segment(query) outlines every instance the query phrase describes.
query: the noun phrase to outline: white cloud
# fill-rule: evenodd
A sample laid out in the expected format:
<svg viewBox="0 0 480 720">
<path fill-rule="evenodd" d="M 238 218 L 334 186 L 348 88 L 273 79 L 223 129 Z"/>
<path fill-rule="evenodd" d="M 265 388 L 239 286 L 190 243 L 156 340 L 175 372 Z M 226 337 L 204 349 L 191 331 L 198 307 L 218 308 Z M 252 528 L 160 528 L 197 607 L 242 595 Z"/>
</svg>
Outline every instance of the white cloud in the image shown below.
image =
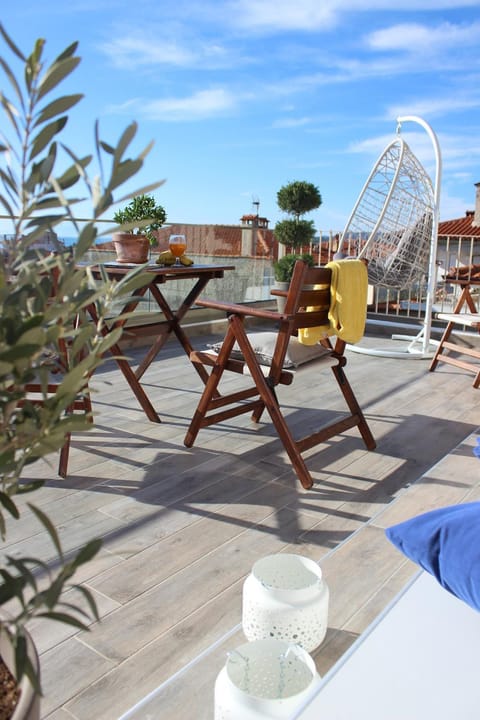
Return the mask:
<svg viewBox="0 0 480 720">
<path fill-rule="evenodd" d="M 443 169 L 443 175 L 450 177 L 452 173 L 477 171 L 480 156 L 480 142 L 477 135 L 472 136 L 464 134 L 440 133 L 437 137 Z M 401 129 L 402 136 L 433 179 L 435 174 L 436 164 L 435 150 L 432 140 L 424 130 L 419 129 L 418 124 L 410 122 L 404 122 Z M 368 155 L 372 157 L 372 165 L 383 154 L 388 144 L 396 138 L 393 126 L 391 135 L 381 135 L 369 138 L 361 142 L 353 143 L 348 147 L 347 152 Z M 433 125 L 431 129 L 435 132 Z"/>
<path fill-rule="evenodd" d="M 298 0 L 294 2 L 290 0 L 234 0 L 231 5 L 231 17 L 235 24 L 241 27 L 270 31 L 281 30 L 311 30 L 331 27 L 336 21 L 335 7 L 337 3 L 326 0 Z"/>
<path fill-rule="evenodd" d="M 474 187 L 472 185 L 471 197 L 467 199 L 460 197 L 451 195 L 447 190 L 443 189 L 441 194 L 440 201 L 441 208 L 440 211 L 440 221 L 445 220 L 464 217 L 466 210 L 473 210 L 475 203 Z"/>
<path fill-rule="evenodd" d="M 392 133 L 388 135 L 383 135 L 377 136 L 360 141 L 350 143 L 347 149 L 347 153 L 365 154 L 374 155 L 372 154 L 380 155 L 386 147 L 395 137 L 394 133 L 395 127 L 392 128 Z"/>
<path fill-rule="evenodd" d="M 277 128 L 292 128 L 299 127 L 307 125 L 311 123 L 311 118 L 305 117 L 299 118 L 285 118 L 277 120 L 273 122 L 272 127 Z"/>
<path fill-rule="evenodd" d="M 183 27 L 171 26 L 157 31 L 153 23 L 149 30 L 142 32 L 123 28 L 115 30 L 116 39 L 101 44 L 100 49 L 117 68 L 133 70 L 137 68 L 162 66 L 188 69 L 192 68 L 206 70 L 219 69 L 252 62 L 251 58 L 240 57 L 237 47 L 231 47 L 200 35 L 192 36 L 190 32 Z"/>
<path fill-rule="evenodd" d="M 463 171 L 468 168 L 474 169 L 477 175 L 480 156 L 480 141 L 476 132 L 475 135 L 457 134 L 445 134 L 440 135 L 440 145 L 445 168 L 446 167 L 449 173 L 453 171 Z"/>
<path fill-rule="evenodd" d="M 443 23 L 437 26 L 425 25 L 414 23 L 402 23 L 374 32 L 367 36 L 366 41 L 371 49 L 380 51 L 405 50 L 423 53 L 427 52 L 444 53 L 449 47 L 463 47 L 472 45 L 477 46 L 480 35 L 480 22 L 458 25 L 451 23 Z"/>
<path fill-rule="evenodd" d="M 233 109 L 236 105 L 236 96 L 223 89 L 215 89 L 198 91 L 188 97 L 168 98 L 143 103 L 142 108 L 143 114 L 150 118 L 167 122 L 174 121 L 193 121 L 217 116 Z"/>
<path fill-rule="evenodd" d="M 349 10 L 353 9 L 367 11 L 394 11 L 392 12 L 415 10 L 435 11 L 442 10 L 451 10 L 478 6 L 478 0 L 403 0 L 400 7 L 389 0 L 340 0 L 336 5 L 341 8 Z"/>
<path fill-rule="evenodd" d="M 390 106 L 387 111 L 387 117 L 394 118 L 405 114 L 431 118 L 472 109 L 480 107 L 480 94 L 472 94 L 472 96 L 449 94 L 440 97 L 428 98 L 423 98 L 411 101 L 405 101 L 400 105 Z"/>
<path fill-rule="evenodd" d="M 276 32 L 298 30 L 309 31 L 328 30 L 335 27 L 345 14 L 354 12 L 363 13 L 385 11 L 398 12 L 399 8 L 390 0 L 294 0 L 232 0 L 227 5 L 230 22 L 236 26 L 260 32 Z M 478 0 L 403 0 L 401 7 L 402 12 L 410 10 L 419 11 L 435 11 L 478 6 Z"/>
<path fill-rule="evenodd" d="M 188 66 L 194 64 L 196 59 L 194 54 L 189 50 L 179 46 L 176 42 L 145 40 L 133 34 L 120 37 L 103 45 L 102 49 L 110 58 L 116 67 L 132 69 L 136 67 L 162 64 L 176 66 Z"/>
</svg>

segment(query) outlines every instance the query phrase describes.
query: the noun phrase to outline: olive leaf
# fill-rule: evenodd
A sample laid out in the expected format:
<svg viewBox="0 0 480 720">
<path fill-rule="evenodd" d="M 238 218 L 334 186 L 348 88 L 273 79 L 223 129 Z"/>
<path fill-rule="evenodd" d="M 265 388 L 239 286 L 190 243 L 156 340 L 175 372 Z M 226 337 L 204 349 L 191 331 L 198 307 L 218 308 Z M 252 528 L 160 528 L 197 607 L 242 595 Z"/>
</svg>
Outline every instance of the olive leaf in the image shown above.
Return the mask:
<svg viewBox="0 0 480 720">
<path fill-rule="evenodd" d="M 81 93 L 60 94 L 58 88 L 80 64 L 76 42 L 69 44 L 50 64 L 45 61 L 46 40 L 37 38 L 29 55 L 23 53 L 0 23 L 0 40 L 4 46 L 0 54 L 2 132 L 0 143 L 0 207 L 12 226 L 0 254 L 0 534 L 5 540 L 10 524 L 29 511 L 49 538 L 54 551 L 51 556 L 41 557 L 3 555 L 0 565 L 0 605 L 14 600 L 15 614 L 7 621 L 0 621 L 0 633 L 6 633 L 14 646 L 17 679 L 26 674 L 40 693 L 42 688 L 27 651 L 26 628 L 31 618 L 40 617 L 62 622 L 84 631 L 99 618 L 94 596 L 87 587 L 72 581 L 79 567 L 90 560 L 100 551 L 101 539 L 92 539 L 73 553 L 64 551 L 55 524 L 37 505 L 16 502 L 16 496 L 39 491 L 44 482 L 24 480 L 24 469 L 63 447 L 67 435 L 78 430 L 89 431 L 94 425 L 89 412 L 72 412 L 74 401 L 88 391 L 88 379 L 103 362 L 110 349 L 120 341 L 123 330 L 120 326 L 109 332 L 107 325 L 114 303 L 128 304 L 133 294 L 149 281 L 148 275 L 136 269 L 117 284 L 104 273 L 94 274 L 81 263 L 100 233 L 97 220 L 121 200 L 115 193 L 141 169 L 153 143 L 137 154 L 129 152 L 138 129 L 135 121 L 127 126 L 116 143 L 101 137 L 99 123 L 94 121 L 94 146 L 91 153 L 80 152 L 61 141 L 72 108 L 82 100 Z M 70 252 L 45 253 L 35 248 L 35 241 L 60 223 L 70 222 L 78 239 Z M 81 223 L 76 216 L 76 206 L 85 199 L 91 204 L 90 220 Z M 40 387 L 41 401 L 36 403 L 27 391 L 33 381 Z M 123 196 L 129 198 L 143 193 L 130 188 Z M 96 322 L 91 321 L 88 306 L 95 306 Z M 50 392 L 52 373 L 56 384 L 56 392 Z M 162 185 L 160 181 L 147 186 L 150 190 Z M 15 61 L 11 66 L 6 56 L 10 53 Z M 21 64 L 18 74 L 11 69 Z"/>
</svg>

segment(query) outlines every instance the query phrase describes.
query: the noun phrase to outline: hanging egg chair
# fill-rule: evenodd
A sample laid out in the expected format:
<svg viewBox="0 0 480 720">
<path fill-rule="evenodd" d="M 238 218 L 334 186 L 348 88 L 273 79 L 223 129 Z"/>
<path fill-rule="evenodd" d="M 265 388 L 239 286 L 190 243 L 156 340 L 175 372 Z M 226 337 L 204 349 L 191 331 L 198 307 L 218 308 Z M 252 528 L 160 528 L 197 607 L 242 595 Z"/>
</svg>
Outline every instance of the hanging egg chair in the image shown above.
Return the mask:
<svg viewBox="0 0 480 720">
<path fill-rule="evenodd" d="M 370 284 L 396 290 L 410 288 L 425 277 L 428 270 L 435 204 L 434 192 L 430 178 L 403 138 L 398 135 L 387 147 L 376 163 L 367 180 L 348 220 L 341 237 L 340 252 L 368 260 L 368 275 Z"/>
<path fill-rule="evenodd" d="M 343 231 L 336 257 L 355 256 L 368 260 L 369 284 L 397 291 L 413 288 L 426 282 L 425 311 L 424 320 L 418 334 L 411 338 L 393 335 L 392 339 L 410 339 L 408 346 L 402 350 L 363 348 L 359 345 L 351 346 L 354 351 L 390 357 L 432 358 L 431 324 L 436 282 L 436 259 L 441 171 L 442 165 L 440 148 L 436 134 L 424 119 L 415 116 L 397 117 L 397 136 L 387 147 L 377 161 L 366 182 Z M 418 123 L 428 134 L 432 142 L 436 163 L 434 184 L 420 162 L 400 135 L 401 123 L 408 121 Z"/>
</svg>

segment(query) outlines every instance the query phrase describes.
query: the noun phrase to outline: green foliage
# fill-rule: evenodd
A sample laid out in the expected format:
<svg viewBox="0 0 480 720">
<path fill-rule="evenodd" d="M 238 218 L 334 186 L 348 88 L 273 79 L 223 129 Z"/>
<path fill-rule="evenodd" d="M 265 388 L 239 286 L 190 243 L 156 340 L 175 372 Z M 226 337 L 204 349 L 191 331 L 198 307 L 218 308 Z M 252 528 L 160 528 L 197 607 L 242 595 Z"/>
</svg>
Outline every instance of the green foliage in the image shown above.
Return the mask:
<svg viewBox="0 0 480 720">
<path fill-rule="evenodd" d="M 65 557 L 56 530 L 47 516 L 39 509 L 29 504 L 30 509 L 40 522 L 49 536 L 58 554 L 59 568 L 53 571 L 48 564 L 35 558 L 6 556 L 4 564 L 0 569 L 0 605 L 16 600 L 16 609 L 8 615 L 8 620 L 2 620 L 1 631 L 6 633 L 14 645 L 17 677 L 28 676 L 37 692 L 41 692 L 39 680 L 27 653 L 24 632 L 25 626 L 33 617 L 46 618 L 65 623 L 79 629 L 88 629 L 88 624 L 92 619 L 99 620 L 98 612 L 93 596 L 89 590 L 77 584 L 70 582 L 79 567 L 93 558 L 101 548 L 101 540 L 97 539 L 87 543 L 68 560 Z M 73 604 L 71 599 L 66 602 L 63 597 L 67 591 L 78 594 L 82 604 Z"/>
<path fill-rule="evenodd" d="M 273 263 L 274 275 L 276 281 L 290 283 L 296 261 L 301 260 L 307 263 L 310 267 L 314 267 L 314 260 L 312 255 L 307 253 L 302 254 L 287 254 Z"/>
<path fill-rule="evenodd" d="M 275 237 L 279 243 L 289 246 L 293 249 L 302 247 L 311 243 L 315 236 L 315 229 L 313 221 L 303 220 L 302 215 L 319 207 L 322 202 L 321 196 L 317 187 L 311 183 L 303 181 L 294 181 L 280 188 L 277 194 L 277 203 L 280 209 L 292 217 L 276 223 L 274 230 Z"/>
<path fill-rule="evenodd" d="M 322 199 L 319 190 L 314 184 L 304 181 L 295 181 L 281 187 L 277 194 L 277 204 L 280 209 L 288 214 L 297 217 L 318 208 L 322 203 Z"/>
<path fill-rule="evenodd" d="M 44 59 L 45 40 L 37 40 L 29 57 L 21 52 L 0 23 L 0 37 L 13 57 L 11 64 L 1 55 L 0 68 L 4 75 L 0 102 L 3 118 L 0 140 L 0 212 L 11 220 L 11 233 L 0 254 L 0 533 L 5 540 L 9 522 L 21 516 L 15 496 L 39 489 L 43 482 L 27 482 L 21 478 L 25 466 L 59 449 L 71 430 L 88 430 L 93 426 L 89 416 L 69 413 L 73 399 L 82 393 L 87 379 L 99 365 L 110 345 L 118 341 L 122 330 L 104 335 L 106 318 L 119 298 L 123 302 L 149 280 L 140 267 L 131 271 L 120 283 L 110 282 L 104 270 L 99 281 L 81 261 L 99 236 L 96 220 L 114 205 L 159 187 L 160 181 L 116 199 L 114 192 L 140 170 L 152 144 L 133 157 L 126 155 L 138 129 L 135 122 L 128 126 L 115 146 L 101 139 L 98 124 L 94 125 L 94 153 L 82 157 L 61 142 L 61 134 L 69 119 L 66 113 L 82 99 L 80 93 L 51 98 L 51 94 L 78 66 L 77 43 L 70 44 L 49 66 Z M 64 556 L 55 528 L 46 515 L 33 505 L 28 505 L 52 541 L 58 556 L 48 563 L 37 558 L 10 556 L 0 565 L 0 605 L 13 601 L 20 610 L 7 621 L 0 621 L 0 632 L 7 632 L 14 642 L 18 676 L 34 673 L 26 654 L 25 626 L 30 617 L 46 617 L 86 629 L 91 621 L 98 618 L 95 602 L 87 588 L 70 583 L 76 569 L 96 554 L 101 544 L 97 539 L 80 548 L 72 558 Z M 67 220 L 79 239 L 71 251 L 47 255 L 34 248 L 34 242 L 46 231 Z M 49 373 L 65 370 L 60 360 L 66 346 L 69 371 L 55 377 L 59 388 L 52 397 L 46 391 Z M 91 220 L 80 227 L 74 215 L 75 204 L 86 199 L 91 202 Z M 29 401 L 25 386 L 33 381 L 44 384 L 44 402 L 38 406 Z M 95 303 L 99 323 L 86 321 L 86 307 Z M 79 594 L 81 604 L 61 600 L 67 588 Z M 105 173 L 106 160 L 111 171 Z M 6 97 L 9 88 L 13 98 Z"/>
<path fill-rule="evenodd" d="M 314 222 L 301 219 L 286 219 L 276 223 L 274 230 L 275 237 L 279 243 L 286 245 L 292 248 L 300 248 L 311 243 L 315 236 L 315 229 Z"/>
<path fill-rule="evenodd" d="M 115 212 L 114 217 L 114 221 L 120 225 L 123 231 L 138 235 L 142 234 L 146 236 L 152 245 L 157 243 L 157 238 L 153 233 L 161 227 L 166 222 L 166 213 L 163 207 L 157 204 L 153 196 L 143 194 L 132 199 L 128 205 L 124 208 Z"/>
</svg>

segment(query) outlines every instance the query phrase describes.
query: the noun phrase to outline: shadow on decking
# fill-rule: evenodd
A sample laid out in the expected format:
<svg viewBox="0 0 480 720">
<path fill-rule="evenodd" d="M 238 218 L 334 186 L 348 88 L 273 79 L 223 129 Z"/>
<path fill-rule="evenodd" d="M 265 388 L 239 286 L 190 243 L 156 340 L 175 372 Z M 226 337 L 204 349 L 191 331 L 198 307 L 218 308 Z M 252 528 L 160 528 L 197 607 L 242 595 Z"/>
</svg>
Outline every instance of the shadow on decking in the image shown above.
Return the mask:
<svg viewBox="0 0 480 720">
<path fill-rule="evenodd" d="M 366 451 L 362 441 L 355 430 L 331 440 L 306 454 L 307 464 L 315 480 L 315 486 L 307 492 L 301 488 L 280 442 L 272 432 L 271 423 L 262 423 L 260 432 L 247 427 L 217 426 L 212 434 L 219 438 L 235 429 L 235 440 L 253 435 L 255 440 L 254 448 L 229 452 L 227 442 L 220 450 L 202 446 L 202 432 L 191 450 L 183 447 L 184 424 L 178 438 L 171 442 L 116 428 L 106 448 L 109 429 L 100 425 L 93 433 L 100 435 L 93 439 L 86 434 L 79 441 L 86 452 L 144 470 L 141 479 L 129 480 L 128 475 L 100 480 L 77 474 L 64 481 L 49 481 L 49 485 L 81 489 L 117 496 L 148 507 L 148 511 L 140 510 L 138 518 L 130 518 L 125 528 L 113 530 L 104 537 L 106 543 L 143 526 L 157 526 L 159 538 L 171 532 L 171 516 L 182 516 L 178 527 L 190 525 L 202 518 L 221 525 L 227 523 L 244 530 L 254 527 L 257 533 L 277 536 L 285 542 L 300 545 L 304 542 L 332 549 L 352 533 L 352 527 L 366 522 L 397 495 L 399 491 L 418 478 L 476 428 L 472 424 L 439 418 L 433 425 L 431 416 L 416 414 L 406 417 L 375 417 L 375 421 L 388 429 L 378 439 L 378 448 L 372 452 Z M 305 528 L 300 521 L 304 515 L 313 516 L 320 525 L 327 517 L 347 527 Z M 318 413 L 309 409 L 297 409 L 288 416 L 291 423 L 309 424 Z M 134 457 L 143 446 L 154 452 L 146 465 Z M 428 447 L 419 457 L 419 440 L 428 437 Z M 252 512 L 239 514 L 237 508 L 250 505 Z M 264 517 L 257 517 L 256 508 L 263 508 Z M 327 420 L 332 413 L 328 411 L 321 415 Z M 119 448 L 123 452 L 120 460 L 117 455 Z M 452 481 L 460 486 L 461 480 Z"/>
</svg>

